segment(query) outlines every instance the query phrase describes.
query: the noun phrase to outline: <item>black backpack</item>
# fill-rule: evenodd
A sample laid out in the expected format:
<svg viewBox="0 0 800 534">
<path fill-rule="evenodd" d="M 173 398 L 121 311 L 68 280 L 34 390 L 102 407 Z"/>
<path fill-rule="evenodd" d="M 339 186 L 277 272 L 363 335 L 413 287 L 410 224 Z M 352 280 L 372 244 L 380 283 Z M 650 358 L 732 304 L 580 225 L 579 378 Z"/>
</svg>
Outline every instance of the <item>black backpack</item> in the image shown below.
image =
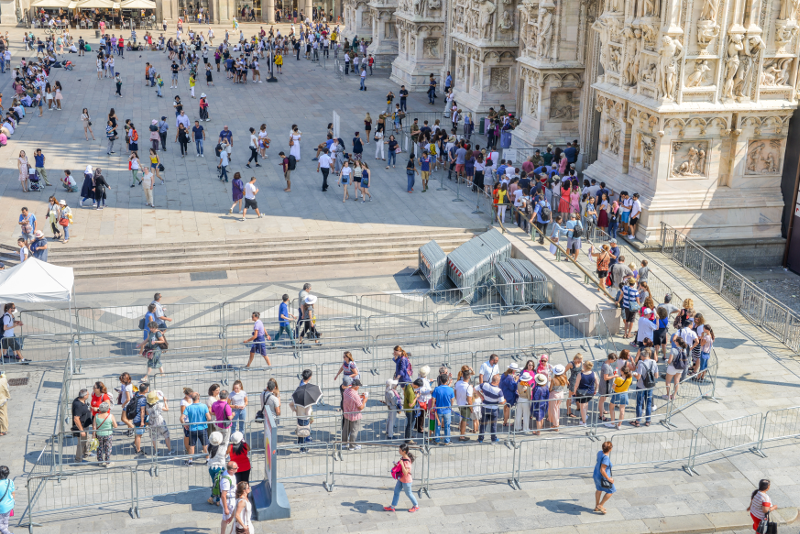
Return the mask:
<svg viewBox="0 0 800 534">
<path fill-rule="evenodd" d="M 655 372 L 654 373 L 655 364 L 649 366 L 644 364 L 646 372 L 642 377 L 643 383 L 646 389 L 650 389 L 655 387 L 656 383 Z M 653 360 L 647 360 L 652 361 Z"/>
<path fill-rule="evenodd" d="M 138 410 L 138 400 L 143 396 L 137 392 L 134 396 L 125 407 L 125 414 L 127 419 L 131 421 L 135 418 Z"/>
<path fill-rule="evenodd" d="M 686 369 L 687 365 L 688 356 L 687 355 L 687 351 L 681 348 L 677 348 L 678 353 L 675 357 L 672 362 L 672 366 L 677 370 L 682 370 Z"/>
<path fill-rule="evenodd" d="M 583 233 L 582 225 L 581 225 L 580 221 L 577 221 L 575 226 L 573 230 L 572 237 L 574 238 L 578 238 L 582 237 Z"/>
<path fill-rule="evenodd" d="M 545 222 L 549 222 L 551 221 L 552 213 L 550 208 L 546 206 L 543 206 L 540 211 L 541 219 Z"/>
<path fill-rule="evenodd" d="M 288 159 L 288 170 L 295 170 L 296 166 L 296 160 L 295 156 L 289 154 Z"/>
</svg>

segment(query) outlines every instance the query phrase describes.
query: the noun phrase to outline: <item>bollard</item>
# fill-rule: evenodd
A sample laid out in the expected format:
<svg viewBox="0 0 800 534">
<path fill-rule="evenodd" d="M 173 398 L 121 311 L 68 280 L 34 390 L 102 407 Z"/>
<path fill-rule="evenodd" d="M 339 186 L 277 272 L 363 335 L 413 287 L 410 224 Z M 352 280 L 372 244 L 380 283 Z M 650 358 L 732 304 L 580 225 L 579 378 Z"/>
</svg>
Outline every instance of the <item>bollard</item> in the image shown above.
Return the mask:
<svg viewBox="0 0 800 534">
<path fill-rule="evenodd" d="M 472 214 L 482 214 L 485 212 L 480 209 L 480 196 L 482 193 L 480 189 L 480 188 L 475 187 L 476 196 L 476 207 Z"/>
<path fill-rule="evenodd" d="M 463 202 L 463 199 L 460 198 L 460 179 L 458 175 L 457 175 L 455 180 L 456 186 L 456 198 L 451 201 L 453 202 Z"/>
<path fill-rule="evenodd" d="M 435 190 L 439 191 L 445 191 L 448 189 L 444 187 L 443 179 L 444 181 L 444 170 L 443 167 L 439 173 L 440 177 L 440 187 Z"/>
</svg>

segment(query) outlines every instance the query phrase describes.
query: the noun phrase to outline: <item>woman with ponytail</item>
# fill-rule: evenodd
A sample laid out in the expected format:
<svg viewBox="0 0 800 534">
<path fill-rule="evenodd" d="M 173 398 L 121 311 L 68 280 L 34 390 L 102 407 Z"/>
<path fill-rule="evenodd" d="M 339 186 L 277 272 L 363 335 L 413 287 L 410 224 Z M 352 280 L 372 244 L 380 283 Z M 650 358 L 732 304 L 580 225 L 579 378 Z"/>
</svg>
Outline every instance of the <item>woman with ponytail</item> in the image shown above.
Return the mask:
<svg viewBox="0 0 800 534">
<path fill-rule="evenodd" d="M 414 457 L 410 452 L 408 444 L 404 443 L 399 446 L 400 459 L 391 472 L 393 477 L 397 480 L 391 505 L 384 507 L 384 511 L 394 512 L 399 500 L 401 489 L 408 496 L 413 506 L 408 511 L 413 513 L 419 510 L 418 503 L 412 492 L 412 480 L 411 469 L 414 461 Z"/>
</svg>

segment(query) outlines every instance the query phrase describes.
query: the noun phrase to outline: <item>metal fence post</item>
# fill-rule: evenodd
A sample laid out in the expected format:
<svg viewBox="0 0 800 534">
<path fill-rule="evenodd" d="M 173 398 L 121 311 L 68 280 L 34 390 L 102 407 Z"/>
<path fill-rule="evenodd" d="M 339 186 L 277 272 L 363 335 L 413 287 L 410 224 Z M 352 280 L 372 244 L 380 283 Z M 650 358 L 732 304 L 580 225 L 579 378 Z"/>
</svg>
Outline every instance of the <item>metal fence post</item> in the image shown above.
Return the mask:
<svg viewBox="0 0 800 534">
<path fill-rule="evenodd" d="M 703 281 L 704 279 L 706 260 L 706 255 L 704 254 L 703 253 L 702 257 L 700 269 L 700 280 Z"/>
<path fill-rule="evenodd" d="M 687 259 L 688 254 L 688 250 L 689 244 L 688 239 L 684 239 L 684 248 L 682 262 L 682 264 L 685 268 Z"/>
<path fill-rule="evenodd" d="M 453 202 L 463 202 L 463 199 L 460 198 L 460 178 L 457 173 L 456 176 L 455 182 L 456 186 L 456 198 L 451 201 Z"/>
<path fill-rule="evenodd" d="M 673 231 L 673 241 L 670 255 L 673 259 L 674 260 L 676 252 L 678 235 L 677 231 Z"/>
<path fill-rule="evenodd" d="M 476 186 L 476 207 L 472 214 L 481 214 L 485 213 L 484 211 L 480 209 L 480 196 L 482 192 L 479 187 L 478 189 Z"/>
<path fill-rule="evenodd" d="M 131 478 L 132 495 L 131 502 L 131 509 L 130 511 L 132 518 L 139 518 L 139 498 L 138 477 L 136 474 L 136 469 L 132 467 L 130 468 Z"/>
<path fill-rule="evenodd" d="M 723 293 L 724 284 L 725 272 L 726 271 L 724 262 L 721 265 L 720 279 L 718 289 L 718 293 L 721 294 Z"/>
</svg>

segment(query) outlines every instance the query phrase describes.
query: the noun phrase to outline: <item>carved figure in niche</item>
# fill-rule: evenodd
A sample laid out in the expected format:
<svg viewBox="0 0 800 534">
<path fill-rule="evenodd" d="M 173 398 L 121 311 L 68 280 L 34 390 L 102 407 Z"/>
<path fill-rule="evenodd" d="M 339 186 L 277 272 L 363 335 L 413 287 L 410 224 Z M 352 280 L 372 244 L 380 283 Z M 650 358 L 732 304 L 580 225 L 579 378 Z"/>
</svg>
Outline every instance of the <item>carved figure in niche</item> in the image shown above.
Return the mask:
<svg viewBox="0 0 800 534">
<path fill-rule="evenodd" d="M 514 23 L 511 12 L 507 10 L 503 12 L 500 24 L 500 31 L 504 33 L 509 32 L 513 30 Z"/>
<path fill-rule="evenodd" d="M 765 45 L 760 37 L 756 36 L 752 36 L 745 42 L 743 42 L 743 49 L 739 54 L 740 64 L 734 79 L 734 86 L 733 91 L 738 100 L 748 95 L 752 76 L 752 67 L 757 61 L 757 57 L 761 50 L 765 49 Z"/>
<path fill-rule="evenodd" d="M 643 17 L 649 17 L 656 16 L 656 12 L 655 0 L 644 0 L 643 11 Z"/>
<path fill-rule="evenodd" d="M 765 143 L 760 143 L 751 150 L 748 155 L 747 162 L 746 170 L 749 172 L 754 174 L 757 173 L 757 167 L 758 163 L 762 160 L 761 153 L 765 147 Z"/>
<path fill-rule="evenodd" d="M 764 172 L 768 174 L 774 174 L 778 172 L 778 164 L 774 154 L 771 152 L 767 154 L 764 161 L 765 163 L 765 168 Z"/>
<path fill-rule="evenodd" d="M 457 6 L 455 10 L 455 22 L 456 26 L 463 26 L 465 21 L 464 20 L 464 8 L 460 6 Z"/>
<path fill-rule="evenodd" d="M 676 176 L 689 177 L 705 175 L 706 147 L 706 143 L 698 143 L 700 144 L 690 146 L 686 155 L 686 159 L 680 163 L 673 169 L 672 174 Z M 683 143 L 675 143 L 673 146 L 673 153 L 676 155 L 683 145 Z"/>
<path fill-rule="evenodd" d="M 656 83 L 657 73 L 657 63 L 650 63 L 649 66 L 645 67 L 642 72 L 642 81 L 650 83 Z"/>
<path fill-rule="evenodd" d="M 480 33 L 484 39 L 490 39 L 492 32 L 492 23 L 495 11 L 496 11 L 496 6 L 493 2 L 486 0 L 480 5 L 480 19 L 479 23 L 482 30 Z"/>
<path fill-rule="evenodd" d="M 706 74 L 711 71 L 707 60 L 696 60 L 694 66 L 694 70 L 688 77 L 686 83 L 686 87 L 697 87 L 703 84 Z"/>
<path fill-rule="evenodd" d="M 609 141 L 608 145 L 609 151 L 615 155 L 619 155 L 620 148 L 621 132 L 621 128 L 617 123 L 612 121 L 610 125 L 611 133 L 610 131 Z"/>
<path fill-rule="evenodd" d="M 437 11 L 441 10 L 442 5 L 441 0 L 429 0 L 428 3 L 428 10 L 431 11 Z M 425 17 L 430 16 L 430 13 L 426 13 Z"/>
<path fill-rule="evenodd" d="M 621 12 L 624 8 L 624 0 L 609 0 L 609 12 L 615 13 L 617 12 Z"/>
<path fill-rule="evenodd" d="M 553 32 L 553 11 L 544 8 L 540 8 L 539 13 L 539 23 L 538 34 L 539 46 L 538 53 L 541 58 L 550 58 L 551 50 L 551 44 Z"/>
<path fill-rule="evenodd" d="M 734 78 L 740 66 L 739 53 L 744 50 L 743 36 L 739 34 L 731 34 L 726 51 L 724 81 L 722 95 L 725 98 L 734 99 Z"/>
<path fill-rule="evenodd" d="M 416 54 L 417 53 L 416 42 L 416 38 L 414 35 L 410 35 L 409 45 L 409 49 L 412 53 Z"/>
<path fill-rule="evenodd" d="M 428 38 L 423 40 L 423 58 L 428 59 L 435 59 L 439 57 L 439 52 L 438 48 L 439 44 L 439 39 L 433 38 Z"/>
<path fill-rule="evenodd" d="M 643 44 L 645 49 L 650 50 L 655 50 L 656 43 L 658 31 L 654 25 L 650 24 L 643 23 L 640 28 Z"/>
<path fill-rule="evenodd" d="M 664 35 L 662 39 L 660 66 L 659 72 L 661 77 L 659 85 L 659 91 L 663 97 L 669 100 L 674 100 L 674 92 L 677 85 L 677 60 L 682 55 L 683 47 L 681 43 L 677 39 Z"/>
<path fill-rule="evenodd" d="M 601 45 L 600 48 L 600 54 L 599 61 L 604 70 L 609 70 L 607 62 L 608 58 L 606 53 L 608 49 L 607 42 L 608 44 L 608 28 L 603 18 L 598 18 L 592 25 L 593 29 L 598 32 Z M 537 34 L 534 27 L 532 34 L 534 38 Z"/>
<path fill-rule="evenodd" d="M 622 36 L 623 22 L 618 18 L 612 18 L 608 20 L 609 35 L 609 39 L 614 42 L 618 43 L 622 41 Z"/>
<path fill-rule="evenodd" d="M 619 50 L 615 47 L 609 47 L 609 60 L 608 67 L 609 65 L 609 70 L 616 73 L 620 73 L 620 63 L 621 59 Z"/>
<path fill-rule="evenodd" d="M 779 16 L 778 20 L 796 19 L 798 8 L 800 5 L 800 0 L 781 0 Z"/>
<path fill-rule="evenodd" d="M 460 61 L 458 67 L 457 66 L 456 79 L 459 80 L 465 80 L 465 66 L 463 61 Z"/>
<path fill-rule="evenodd" d="M 529 96 L 528 100 L 529 104 L 529 113 L 533 119 L 538 119 L 539 92 L 535 86 L 528 86 Z"/>
<path fill-rule="evenodd" d="M 638 56 L 638 49 L 640 33 L 638 29 L 634 31 L 630 26 L 623 31 L 626 38 L 625 45 L 625 65 L 622 72 L 625 84 L 629 86 L 635 86 L 637 82 L 638 78 L 639 61 Z"/>
<path fill-rule="evenodd" d="M 705 20 L 713 22 L 716 22 L 717 12 L 718 12 L 719 0 L 704 0 L 701 11 L 700 18 L 701 20 Z"/>
<path fill-rule="evenodd" d="M 719 26 L 714 21 L 706 20 L 700 20 L 697 24 L 697 40 L 701 55 L 707 53 L 707 49 L 719 33 Z"/>
<path fill-rule="evenodd" d="M 776 23 L 776 30 L 775 37 L 776 53 L 781 54 L 786 53 L 786 46 L 790 44 L 793 38 L 797 35 L 799 27 L 796 21 L 792 19 L 788 20 L 778 20 Z"/>
<path fill-rule="evenodd" d="M 792 58 L 779 59 L 769 60 L 765 65 L 765 70 L 762 72 L 760 84 L 766 86 L 777 86 L 786 85 L 789 77 L 789 69 Z"/>
<path fill-rule="evenodd" d="M 655 140 L 651 138 L 643 137 L 641 138 L 642 142 L 642 167 L 646 170 L 651 170 L 655 144 Z"/>
<path fill-rule="evenodd" d="M 523 36 L 526 46 L 526 52 L 533 54 L 535 54 L 537 49 L 537 30 L 535 24 L 527 24 L 523 32 L 524 36 Z"/>
</svg>

